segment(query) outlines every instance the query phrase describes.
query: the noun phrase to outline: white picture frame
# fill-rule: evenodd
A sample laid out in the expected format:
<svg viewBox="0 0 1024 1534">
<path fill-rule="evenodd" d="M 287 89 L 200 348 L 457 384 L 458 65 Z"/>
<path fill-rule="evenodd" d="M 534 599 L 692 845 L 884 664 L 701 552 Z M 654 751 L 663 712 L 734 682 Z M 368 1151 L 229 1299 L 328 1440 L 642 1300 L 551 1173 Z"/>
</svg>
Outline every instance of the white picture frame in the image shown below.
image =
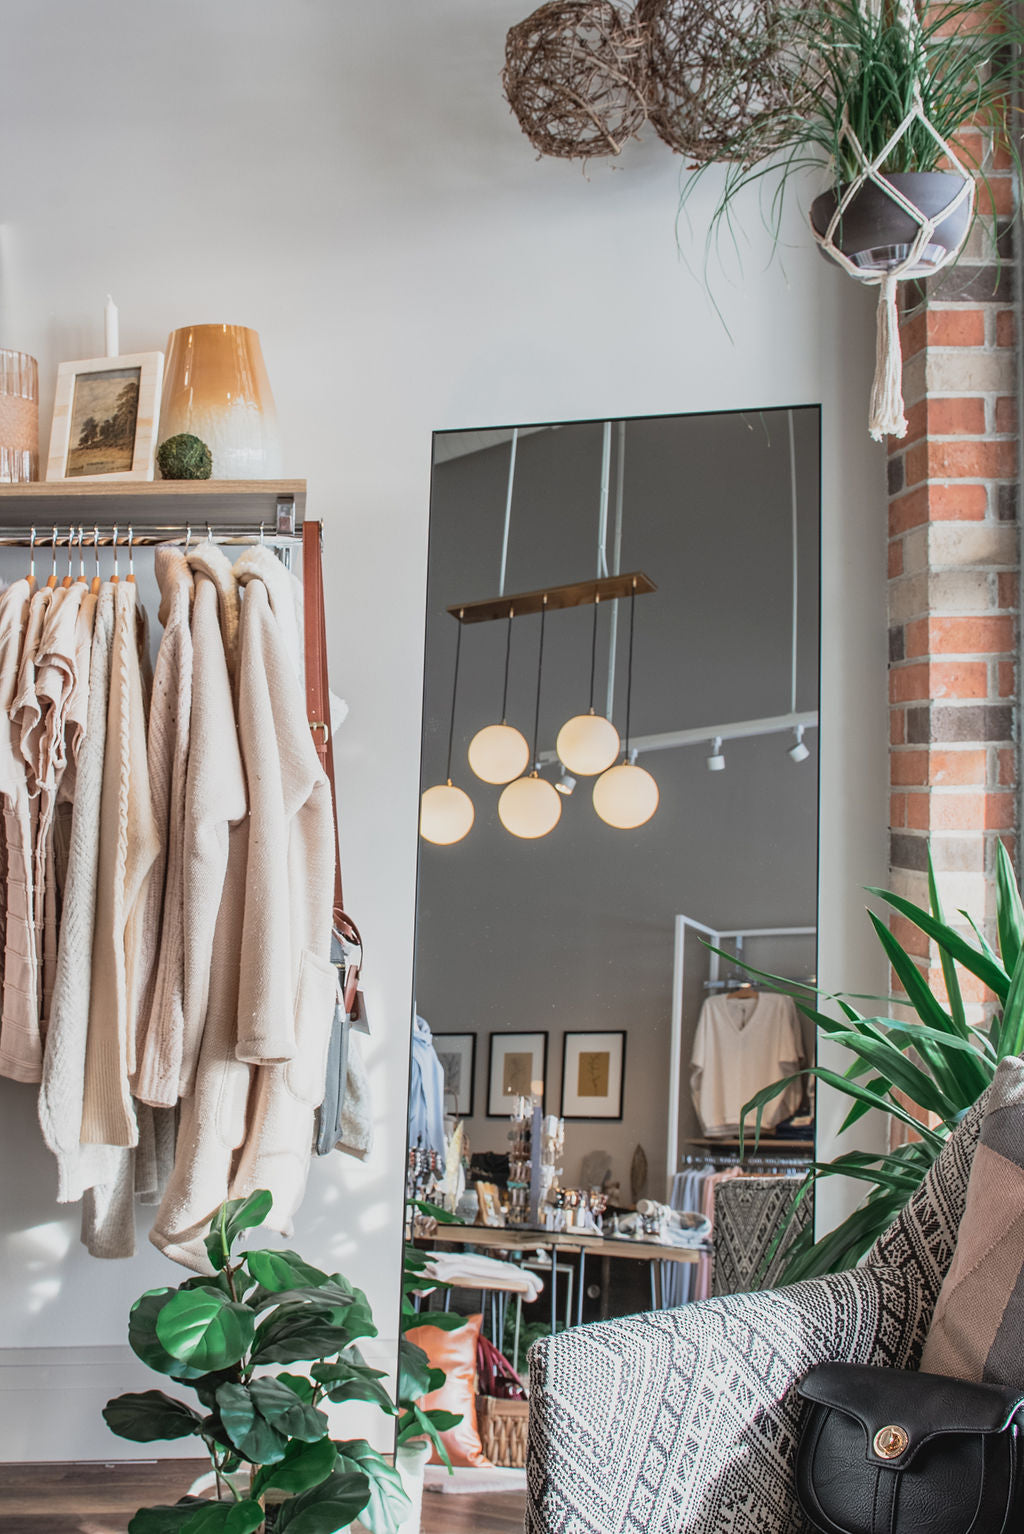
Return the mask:
<svg viewBox="0 0 1024 1534">
<path fill-rule="evenodd" d="M 591 1119 L 622 1120 L 623 1112 L 626 1035 L 625 1030 L 593 1030 L 589 1031 L 567 1031 L 563 1037 L 562 1097 L 561 1114 L 563 1119 Z"/>
<path fill-rule="evenodd" d="M 100 482 L 153 480 L 162 389 L 164 354 L 159 351 L 60 363 L 58 373 L 46 473 L 46 481 Z M 135 389 L 134 402 L 124 394 L 133 384 Z"/>
<path fill-rule="evenodd" d="M 492 1032 L 490 1036 L 487 1117 L 508 1118 L 512 1113 L 519 1097 L 539 1097 L 543 1106 L 546 1084 L 548 1032 Z"/>
</svg>

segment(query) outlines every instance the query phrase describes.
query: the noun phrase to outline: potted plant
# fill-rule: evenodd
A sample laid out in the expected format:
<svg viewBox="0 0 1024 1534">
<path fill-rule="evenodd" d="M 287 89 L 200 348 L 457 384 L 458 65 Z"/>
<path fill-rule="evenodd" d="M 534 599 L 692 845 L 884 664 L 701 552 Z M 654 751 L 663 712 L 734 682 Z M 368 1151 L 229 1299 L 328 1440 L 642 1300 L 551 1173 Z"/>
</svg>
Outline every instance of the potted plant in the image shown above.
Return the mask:
<svg viewBox="0 0 1024 1534">
<path fill-rule="evenodd" d="M 1010 0 L 960 0 L 917 8 L 908 0 L 816 0 L 801 7 L 780 6 L 775 71 L 784 83 L 779 104 L 741 126 L 722 152 L 726 171 L 711 217 L 707 248 L 731 222 L 740 192 L 755 185 L 762 193 L 762 210 L 774 239 L 778 237 L 785 194 L 794 178 L 826 166 L 832 185 L 811 203 L 810 227 L 823 253 L 860 280 L 880 286 L 883 358 L 872 403 L 872 436 L 904 435 L 894 294 L 896 280 L 929 275 L 957 257 L 974 218 L 976 181 L 987 186 L 983 162 L 963 133 L 974 128 L 1017 155 L 1008 125 L 1024 29 Z M 683 207 L 713 166 L 696 167 L 683 188 Z"/>
<path fill-rule="evenodd" d="M 861 1206 L 816 1243 L 809 1227 L 794 1240 L 778 1282 L 786 1283 L 852 1268 L 907 1204 L 967 1111 L 990 1085 L 1001 1058 L 1024 1053 L 1024 909 L 1008 853 L 1000 842 L 997 847 L 997 950 L 989 944 L 969 916 L 961 912 L 977 938 L 972 942 L 945 919 L 929 857 L 930 910 L 886 890 L 870 890 L 937 944 L 945 995 L 936 994 L 913 958 L 875 913 L 868 914 L 887 958 L 914 1015 L 910 1020 L 861 1012 L 849 997 L 796 991 L 780 978 L 749 971 L 794 996 L 798 1009 L 852 1057 L 845 1072 L 815 1065 L 761 1090 L 743 1109 L 743 1120 L 756 1109 L 756 1140 L 764 1107 L 800 1077 L 817 1077 L 852 1102 L 840 1133 L 874 1108 L 914 1132 L 911 1141 L 885 1153 L 851 1150 L 825 1163 L 814 1163 L 798 1193 L 792 1211 L 821 1178 L 839 1176 L 855 1179 L 869 1190 Z M 980 979 L 994 993 L 999 1009 L 985 1028 L 968 1022 L 957 967 Z M 815 995 L 837 1004 L 841 1017 L 831 1017 L 812 1004 Z M 767 1267 L 786 1232 L 782 1230 L 767 1257 Z"/>
<path fill-rule="evenodd" d="M 232 1250 L 242 1231 L 261 1224 L 272 1206 L 271 1194 L 262 1190 L 221 1206 L 205 1244 L 214 1272 L 145 1293 L 131 1309 L 128 1342 L 142 1362 L 195 1392 L 198 1407 L 156 1389 L 125 1394 L 108 1401 L 103 1414 L 113 1432 L 138 1443 L 195 1436 L 205 1447 L 212 1463 L 213 1496 L 187 1496 L 173 1505 L 139 1509 L 128 1525 L 131 1534 L 328 1534 L 348 1528 L 357 1517 L 374 1534 L 396 1534 L 411 1508 L 398 1473 L 366 1440 L 333 1440 L 323 1403 L 365 1400 L 393 1417 L 397 1411 L 382 1381 L 384 1372 L 367 1366 L 357 1342 L 377 1334 L 366 1296 L 338 1273 L 326 1274 L 289 1250 Z"/>
</svg>

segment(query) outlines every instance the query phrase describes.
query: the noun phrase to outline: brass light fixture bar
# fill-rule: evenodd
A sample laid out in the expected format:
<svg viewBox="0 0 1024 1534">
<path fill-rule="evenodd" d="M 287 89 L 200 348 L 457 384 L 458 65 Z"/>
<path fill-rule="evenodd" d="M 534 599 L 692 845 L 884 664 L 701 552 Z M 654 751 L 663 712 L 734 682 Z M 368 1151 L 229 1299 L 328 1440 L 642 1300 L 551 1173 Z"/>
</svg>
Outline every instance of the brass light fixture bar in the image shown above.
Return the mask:
<svg viewBox="0 0 1024 1534">
<path fill-rule="evenodd" d="M 456 603 L 446 610 L 465 624 L 507 619 L 545 611 L 549 612 L 591 605 L 620 598 L 653 593 L 658 587 L 642 570 L 593 579 L 516 594 L 509 594 L 469 603 Z"/>
</svg>

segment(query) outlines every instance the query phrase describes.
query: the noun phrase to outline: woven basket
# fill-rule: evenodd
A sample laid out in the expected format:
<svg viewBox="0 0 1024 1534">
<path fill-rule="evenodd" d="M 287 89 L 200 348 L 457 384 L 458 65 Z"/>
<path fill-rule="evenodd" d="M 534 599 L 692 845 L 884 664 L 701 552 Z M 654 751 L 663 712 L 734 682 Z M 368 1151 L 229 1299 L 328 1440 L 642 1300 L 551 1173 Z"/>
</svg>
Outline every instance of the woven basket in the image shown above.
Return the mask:
<svg viewBox="0 0 1024 1534">
<path fill-rule="evenodd" d="M 478 1428 L 484 1455 L 495 1465 L 512 1468 L 525 1468 L 526 1458 L 529 1405 L 528 1401 L 501 1399 L 478 1395 L 476 1401 Z"/>
</svg>

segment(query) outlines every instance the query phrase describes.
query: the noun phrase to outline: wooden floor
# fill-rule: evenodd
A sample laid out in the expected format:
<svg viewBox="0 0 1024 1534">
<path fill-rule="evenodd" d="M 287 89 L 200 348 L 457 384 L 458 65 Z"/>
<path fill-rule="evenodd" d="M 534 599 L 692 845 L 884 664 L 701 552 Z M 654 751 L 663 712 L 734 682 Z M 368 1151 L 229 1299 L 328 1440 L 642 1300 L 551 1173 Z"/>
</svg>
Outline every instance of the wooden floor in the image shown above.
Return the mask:
<svg viewBox="0 0 1024 1534">
<path fill-rule="evenodd" d="M 129 1519 L 139 1506 L 174 1501 L 184 1493 L 193 1479 L 207 1467 L 207 1461 L 166 1461 L 153 1463 L 109 1464 L 90 1463 L 0 1464 L 0 1531 L 4 1534 L 125 1534 Z M 421 1534 L 522 1534 L 525 1496 L 505 1492 L 482 1496 L 425 1494 Z"/>
</svg>

